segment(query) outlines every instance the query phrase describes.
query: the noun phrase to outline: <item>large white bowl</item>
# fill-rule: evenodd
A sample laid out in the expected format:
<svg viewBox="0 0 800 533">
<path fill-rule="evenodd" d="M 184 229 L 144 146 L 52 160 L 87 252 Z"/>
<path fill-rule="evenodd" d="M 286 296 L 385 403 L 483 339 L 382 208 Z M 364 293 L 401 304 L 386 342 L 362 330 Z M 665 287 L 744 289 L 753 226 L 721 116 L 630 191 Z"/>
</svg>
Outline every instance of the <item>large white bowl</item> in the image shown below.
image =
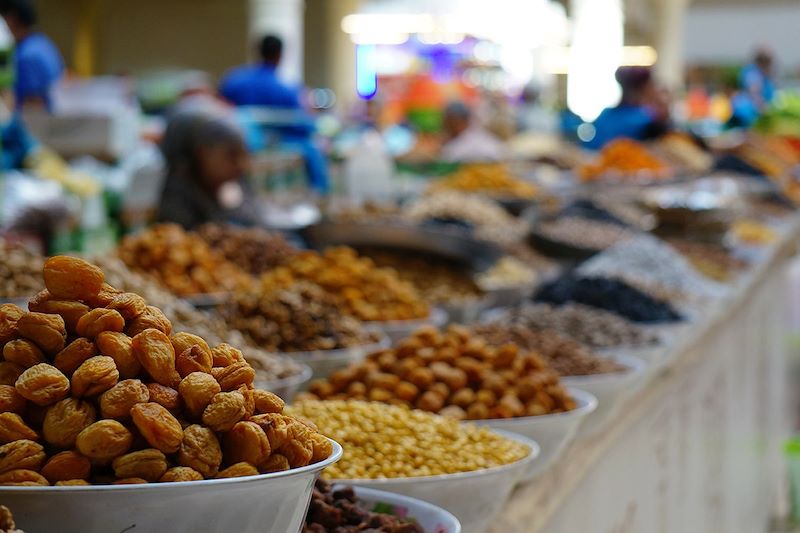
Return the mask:
<svg viewBox="0 0 800 533">
<path fill-rule="evenodd" d="M 255 387 L 261 389 L 269 391 L 281 397 L 285 402 L 290 403 L 293 399 L 296 393 L 312 379 L 313 371 L 310 366 L 303 364 L 301 372 L 297 374 L 280 379 L 274 380 L 258 380 L 258 373 L 254 383 Z"/>
<path fill-rule="evenodd" d="M 92 533 L 150 532 L 191 533 L 279 533 L 298 532 L 303 524 L 315 480 L 323 469 L 339 460 L 342 454 L 342 447 L 333 441 L 334 450 L 329 458 L 317 464 L 284 472 L 247 477 L 200 481 L 138 485 L 118 485 L 53 487 L 0 487 L 0 502 L 12 509 L 18 527 L 31 533 L 62 533 L 69 532 Z"/>
<path fill-rule="evenodd" d="M 391 514 L 403 518 L 411 518 L 424 529 L 425 533 L 461 533 L 461 525 L 457 518 L 447 510 L 422 500 L 390 492 L 355 486 L 354 488 L 357 499 L 364 509 L 372 510 L 378 505 L 391 507 Z M 343 486 L 337 483 L 334 488 Z"/>
<path fill-rule="evenodd" d="M 593 416 L 582 425 L 579 431 L 579 436 L 590 436 L 602 430 L 618 412 L 624 401 L 644 384 L 646 379 L 649 375 L 647 362 L 639 358 L 627 355 L 609 357 L 628 369 L 622 372 L 582 376 L 563 376 L 560 381 L 566 386 L 576 387 L 589 392 L 598 399 L 598 407 Z"/>
<path fill-rule="evenodd" d="M 334 480 L 338 483 L 344 483 L 387 491 L 427 501 L 446 509 L 455 515 L 461 523 L 463 533 L 484 533 L 497 515 L 504 507 L 513 489 L 530 464 L 535 462 L 540 449 L 536 442 L 526 437 L 498 430 L 503 436 L 522 443 L 530 448 L 531 453 L 523 459 L 507 465 L 469 472 L 434 476 L 384 479 Z"/>
<path fill-rule="evenodd" d="M 335 371 L 346 367 L 353 363 L 361 362 L 371 353 L 387 348 L 392 344 L 386 336 L 382 336 L 378 342 L 341 349 L 300 352 L 290 352 L 275 354 L 284 357 L 288 357 L 295 361 L 309 366 L 312 370 L 312 379 L 319 379 L 326 378 Z"/>
<path fill-rule="evenodd" d="M 580 426 L 586 417 L 595 411 L 598 405 L 598 400 L 591 394 L 585 391 L 569 387 L 568 392 L 577 404 L 575 409 L 565 412 L 545 415 L 502 419 L 491 419 L 472 421 L 478 424 L 487 426 L 493 429 L 515 433 L 535 440 L 541 446 L 540 457 L 530 465 L 521 480 L 528 481 L 543 472 L 558 459 L 575 437 Z"/>
<path fill-rule="evenodd" d="M 428 325 L 432 325 L 438 327 L 444 326 L 448 321 L 448 316 L 447 312 L 439 308 L 433 308 L 429 316 L 422 319 L 387 321 L 381 322 L 367 322 L 368 326 L 373 326 L 380 329 L 384 334 L 388 336 L 392 344 L 396 343 L 409 336 L 420 327 Z"/>
</svg>

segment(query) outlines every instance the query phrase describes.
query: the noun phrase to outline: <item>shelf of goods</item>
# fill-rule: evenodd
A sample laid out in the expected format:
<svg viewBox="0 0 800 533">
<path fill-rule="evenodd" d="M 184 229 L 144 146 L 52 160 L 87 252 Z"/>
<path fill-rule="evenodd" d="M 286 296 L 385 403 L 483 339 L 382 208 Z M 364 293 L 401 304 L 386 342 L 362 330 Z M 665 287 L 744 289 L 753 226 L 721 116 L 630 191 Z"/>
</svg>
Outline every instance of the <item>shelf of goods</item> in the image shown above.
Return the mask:
<svg viewBox="0 0 800 533">
<path fill-rule="evenodd" d="M 753 269 L 740 279 L 734 290 L 698 316 L 692 325 L 667 335 L 662 361 L 667 362 L 646 387 L 636 392 L 605 429 L 589 438 L 578 440 L 559 460 L 533 482 L 521 485 L 494 523 L 491 532 L 560 533 L 570 531 L 614 532 L 619 531 L 659 531 L 749 533 L 766 528 L 782 475 L 780 448 L 791 426 L 787 415 L 786 358 L 789 348 L 788 306 L 792 292 L 788 271 L 800 232 L 800 218 L 796 217 Z"/>
</svg>

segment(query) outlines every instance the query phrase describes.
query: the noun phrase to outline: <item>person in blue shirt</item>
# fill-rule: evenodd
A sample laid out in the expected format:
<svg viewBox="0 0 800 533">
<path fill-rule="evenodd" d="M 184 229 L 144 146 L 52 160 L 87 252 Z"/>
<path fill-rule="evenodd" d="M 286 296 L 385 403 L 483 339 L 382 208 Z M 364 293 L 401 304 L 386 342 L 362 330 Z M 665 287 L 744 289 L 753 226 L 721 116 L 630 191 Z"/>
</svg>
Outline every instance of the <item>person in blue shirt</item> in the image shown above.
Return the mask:
<svg viewBox="0 0 800 533">
<path fill-rule="evenodd" d="M 329 190 L 327 161 L 314 142 L 315 127 L 311 118 L 305 111 L 301 103 L 299 89 L 288 86 L 279 79 L 276 71 L 282 57 L 283 43 L 279 38 L 273 35 L 268 35 L 262 39 L 259 47 L 260 63 L 233 68 L 221 81 L 219 89 L 221 96 L 236 106 L 251 106 L 287 110 L 296 112 L 291 124 L 282 125 L 273 129 L 280 135 L 282 145 L 296 149 L 303 155 L 312 188 L 324 194 Z"/>
<path fill-rule="evenodd" d="M 617 106 L 605 109 L 594 122 L 595 136 L 584 143 L 588 148 L 599 149 L 616 138 L 628 138 L 636 140 L 646 140 L 657 137 L 667 131 L 669 124 L 669 105 L 656 84 L 650 68 L 644 67 L 620 67 L 616 72 L 615 77 L 622 90 L 621 100 Z"/>
<path fill-rule="evenodd" d="M 49 110 L 51 106 L 51 91 L 54 85 L 62 76 L 64 69 L 63 60 L 57 48 L 49 38 L 36 30 L 37 14 L 33 4 L 28 0 L 1 0 L 0 11 L 16 43 L 13 57 L 15 78 L 14 85 L 14 93 L 17 110 L 30 106 L 42 107 Z"/>
<path fill-rule="evenodd" d="M 740 126 L 751 127 L 768 107 L 775 97 L 775 85 L 773 79 L 774 58 L 770 50 L 763 48 L 756 51 L 753 62 L 742 69 L 739 75 L 738 82 L 740 90 L 732 97 L 732 123 Z"/>
</svg>

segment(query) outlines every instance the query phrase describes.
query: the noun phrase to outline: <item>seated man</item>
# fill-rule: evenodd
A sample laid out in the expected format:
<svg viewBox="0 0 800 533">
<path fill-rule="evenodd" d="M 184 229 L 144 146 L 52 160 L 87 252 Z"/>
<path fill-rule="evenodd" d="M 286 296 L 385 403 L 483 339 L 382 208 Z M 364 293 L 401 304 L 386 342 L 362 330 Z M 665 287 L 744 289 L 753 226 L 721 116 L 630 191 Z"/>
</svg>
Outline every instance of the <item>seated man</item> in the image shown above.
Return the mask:
<svg viewBox="0 0 800 533">
<path fill-rule="evenodd" d="M 500 139 L 473 122 L 470 110 L 463 102 L 456 101 L 449 104 L 445 109 L 443 119 L 443 126 L 446 139 L 440 155 L 442 160 L 456 162 L 477 162 L 498 161 L 504 159 L 507 155 L 506 147 Z"/>
</svg>

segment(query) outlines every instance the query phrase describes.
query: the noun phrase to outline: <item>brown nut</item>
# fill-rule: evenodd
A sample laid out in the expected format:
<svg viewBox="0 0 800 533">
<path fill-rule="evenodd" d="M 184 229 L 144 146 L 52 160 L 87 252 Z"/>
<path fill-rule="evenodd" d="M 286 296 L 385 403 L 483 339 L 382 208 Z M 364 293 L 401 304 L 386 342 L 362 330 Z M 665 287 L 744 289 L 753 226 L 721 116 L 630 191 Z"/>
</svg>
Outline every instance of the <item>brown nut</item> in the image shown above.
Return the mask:
<svg viewBox="0 0 800 533">
<path fill-rule="evenodd" d="M 258 465 L 267 460 L 271 452 L 269 441 L 266 435 L 260 426 L 254 423 L 245 421 L 236 423 L 231 430 L 226 433 L 223 438 L 223 455 L 228 464 L 243 462 L 247 462 L 254 465 Z"/>
<path fill-rule="evenodd" d="M 0 347 L 17 337 L 18 335 L 16 324 L 19 318 L 24 314 L 24 310 L 13 304 L 0 304 Z"/>
<path fill-rule="evenodd" d="M 16 323 L 17 330 L 21 336 L 34 342 L 45 354 L 54 355 L 64 348 L 66 341 L 66 329 L 64 321 L 59 315 L 46 314 L 42 313 L 29 312 L 22 315 Z"/>
<path fill-rule="evenodd" d="M 50 294 L 57 299 L 74 300 L 86 300 L 98 294 L 103 286 L 104 275 L 101 269 L 81 259 L 65 256 L 56 256 L 50 258 L 45 262 L 43 270 L 43 277 L 45 285 Z"/>
<path fill-rule="evenodd" d="M 153 306 L 148 306 L 145 312 L 128 323 L 125 332 L 128 336 L 134 337 L 147 329 L 155 329 L 160 331 L 167 335 L 171 334 L 172 326 L 170 322 L 166 317 L 161 310 Z"/>
<path fill-rule="evenodd" d="M 238 361 L 244 361 L 244 357 L 241 351 L 234 347 L 226 343 L 222 343 L 212 349 L 213 365 L 215 367 L 226 367 Z"/>
<path fill-rule="evenodd" d="M 31 440 L 24 439 L 8 443 L 0 446 L 0 473 L 4 473 L 12 470 L 23 469 L 39 471 L 46 457 L 43 446 Z"/>
<path fill-rule="evenodd" d="M 79 433 L 94 423 L 96 419 L 95 408 L 88 402 L 73 398 L 67 398 L 51 406 L 47 411 L 43 423 L 43 435 L 46 442 L 58 448 L 71 448 L 75 446 L 75 442 Z"/>
<path fill-rule="evenodd" d="M 150 401 L 161 405 L 171 411 L 177 411 L 181 406 L 181 398 L 177 390 L 157 383 L 149 383 L 146 385 L 150 393 Z"/>
<path fill-rule="evenodd" d="M 181 379 L 175 368 L 175 354 L 174 349 L 167 335 L 157 329 L 147 329 L 133 337 L 132 348 L 134 356 L 156 382 L 171 387 L 177 387 Z"/>
<path fill-rule="evenodd" d="M 19 414 L 23 413 L 26 405 L 26 401 L 16 390 L 16 388 L 10 385 L 0 385 L 0 413 L 13 412 Z"/>
<path fill-rule="evenodd" d="M 140 478 L 150 482 L 158 481 L 164 474 L 168 467 L 166 458 L 162 452 L 156 449 L 151 448 L 133 452 L 120 456 L 113 460 L 112 465 L 115 475 L 119 478 Z"/>
<path fill-rule="evenodd" d="M 253 391 L 255 403 L 255 411 L 257 414 L 272 413 L 282 413 L 286 403 L 278 396 L 274 393 L 259 389 Z"/>
<path fill-rule="evenodd" d="M 130 411 L 135 404 L 150 402 L 150 393 L 148 387 L 139 380 L 135 379 L 128 379 L 119 382 L 101 395 L 99 405 L 100 405 L 101 413 L 104 418 L 125 419 L 130 416 Z"/>
<path fill-rule="evenodd" d="M 133 439 L 131 432 L 116 420 L 101 420 L 90 425 L 78 434 L 76 441 L 77 450 L 82 454 L 92 460 L 101 463 L 107 463 L 115 458 L 127 453 L 131 446 Z"/>
<path fill-rule="evenodd" d="M 219 472 L 216 477 L 217 479 L 228 478 L 241 477 L 254 476 L 259 474 L 258 468 L 246 462 L 239 462 Z"/>
<path fill-rule="evenodd" d="M 291 467 L 288 460 L 285 456 L 274 452 L 265 462 L 258 466 L 261 473 L 269 473 L 285 471 L 290 469 Z"/>
<path fill-rule="evenodd" d="M 134 355 L 132 348 L 132 339 L 123 333 L 106 331 L 99 334 L 95 339 L 96 344 L 100 354 L 111 357 L 115 362 L 120 374 L 124 378 L 134 378 L 141 372 L 141 365 Z"/>
<path fill-rule="evenodd" d="M 81 337 L 76 339 L 68 345 L 56 355 L 53 361 L 53 365 L 66 375 L 71 377 L 77 368 L 88 359 L 97 355 L 97 349 L 94 343 L 88 339 Z"/>
<path fill-rule="evenodd" d="M 204 411 L 202 416 L 202 420 L 204 424 L 215 431 L 222 432 L 228 431 L 245 416 L 245 401 L 243 395 L 237 391 L 232 392 L 220 392 L 213 397 L 211 402 Z"/>
<path fill-rule="evenodd" d="M 109 309 L 115 310 L 126 320 L 132 320 L 146 312 L 147 305 L 144 299 L 140 295 L 132 293 L 122 293 L 115 296 L 112 300 L 106 307 Z"/>
<path fill-rule="evenodd" d="M 41 363 L 29 368 L 23 372 L 17 380 L 15 386 L 19 394 L 28 400 L 40 406 L 45 406 L 53 404 L 64 398 L 69 394 L 70 382 L 56 367 L 45 363 Z"/>
<path fill-rule="evenodd" d="M 185 377 L 194 372 L 210 373 L 212 369 L 212 361 L 210 352 L 204 351 L 202 347 L 198 345 L 193 345 L 180 353 L 176 352 L 176 369 L 181 377 Z"/>
<path fill-rule="evenodd" d="M 79 335 L 89 338 L 94 339 L 101 333 L 105 331 L 122 332 L 125 326 L 125 321 L 121 314 L 116 310 L 103 308 L 96 308 L 87 313 L 79 320 L 76 330 Z"/>
<path fill-rule="evenodd" d="M 72 376 L 72 395 L 78 397 L 90 397 L 98 395 L 108 390 L 118 383 L 119 374 L 114 361 L 111 357 L 105 356 L 96 356 L 87 360 L 79 366 Z"/>
<path fill-rule="evenodd" d="M 46 462 L 42 468 L 41 473 L 50 483 L 55 483 L 60 481 L 79 480 L 88 480 L 91 472 L 91 463 L 87 458 L 75 451 L 64 451 L 54 455 Z"/>
<path fill-rule="evenodd" d="M 219 443 L 213 431 L 208 428 L 198 425 L 190 425 L 184 431 L 183 439 L 178 454 L 178 463 L 182 466 L 190 467 L 197 471 L 206 478 L 210 478 L 216 475 L 222 460 L 222 452 Z"/>
<path fill-rule="evenodd" d="M 131 411 L 131 416 L 135 425 L 146 441 L 153 447 L 165 453 L 173 453 L 178 450 L 183 439 L 183 430 L 180 423 L 167 409 L 155 402 L 135 404 Z"/>
<path fill-rule="evenodd" d="M 199 346 L 202 351 L 207 355 L 207 359 L 205 356 L 203 359 L 208 361 L 208 369 L 210 370 L 212 361 L 211 350 L 205 340 L 198 336 L 190 333 L 181 332 L 170 335 L 170 340 L 176 354 L 181 354 L 188 349 L 195 345 Z"/>
<path fill-rule="evenodd" d="M 89 312 L 90 308 L 86 305 L 78 301 L 56 300 L 49 299 L 39 303 L 39 305 L 33 305 L 29 304 L 29 310 L 43 313 L 60 315 L 64 321 L 68 332 L 75 332 L 80 318 Z"/>
<path fill-rule="evenodd" d="M 25 439 L 35 441 L 39 440 L 38 434 L 25 423 L 21 416 L 15 413 L 6 412 L 0 414 L 0 443 L 5 444 L 17 440 Z"/>
<path fill-rule="evenodd" d="M 14 386 L 17 380 L 21 375 L 25 369 L 13 363 L 2 361 L 0 364 L 0 384 L 5 385 Z"/>
<path fill-rule="evenodd" d="M 162 477 L 157 481 L 164 482 L 175 482 L 198 481 L 204 479 L 201 473 L 189 467 L 173 467 L 166 471 Z"/>
<path fill-rule="evenodd" d="M 46 478 L 40 474 L 32 470 L 26 469 L 16 469 L 0 474 L 0 485 L 5 486 L 48 486 L 49 484 Z"/>
<path fill-rule="evenodd" d="M 181 382 L 178 389 L 188 412 L 192 417 L 197 418 L 201 417 L 203 412 L 210 403 L 214 396 L 221 391 L 219 383 L 209 374 L 201 372 L 193 372 L 184 378 Z"/>
<path fill-rule="evenodd" d="M 6 343 L 2 350 L 2 354 L 6 361 L 16 364 L 23 368 L 29 368 L 37 364 L 46 362 L 47 361 L 41 350 L 32 342 L 26 339 L 17 339 Z"/>
<path fill-rule="evenodd" d="M 255 370 L 245 361 L 238 361 L 218 370 L 214 374 L 222 389 L 225 392 L 237 389 L 242 386 L 252 385 L 255 375 Z"/>
</svg>

